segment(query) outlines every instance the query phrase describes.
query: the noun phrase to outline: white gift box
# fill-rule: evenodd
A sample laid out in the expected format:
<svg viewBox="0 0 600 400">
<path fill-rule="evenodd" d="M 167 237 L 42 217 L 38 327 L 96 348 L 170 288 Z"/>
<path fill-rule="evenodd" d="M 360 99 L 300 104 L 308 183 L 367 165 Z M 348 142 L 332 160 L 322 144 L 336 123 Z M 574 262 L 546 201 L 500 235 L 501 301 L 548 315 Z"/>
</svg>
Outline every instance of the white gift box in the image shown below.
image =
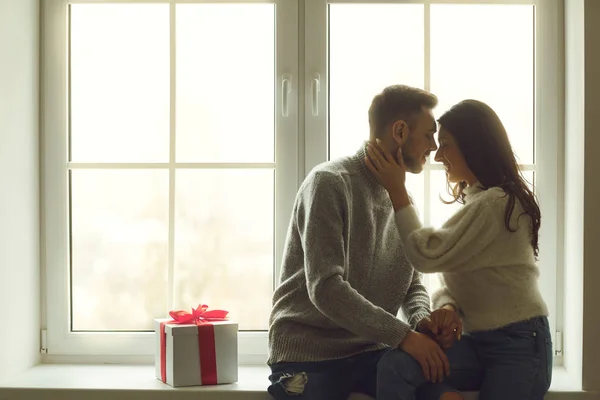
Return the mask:
<svg viewBox="0 0 600 400">
<path fill-rule="evenodd" d="M 170 319 L 154 319 L 156 343 L 155 364 L 156 378 L 174 387 L 222 384 L 238 382 L 238 324 L 230 321 L 217 321 L 205 322 L 199 325 L 193 324 L 169 324 Z M 164 336 L 161 341 L 162 332 L 161 323 L 164 323 Z"/>
</svg>

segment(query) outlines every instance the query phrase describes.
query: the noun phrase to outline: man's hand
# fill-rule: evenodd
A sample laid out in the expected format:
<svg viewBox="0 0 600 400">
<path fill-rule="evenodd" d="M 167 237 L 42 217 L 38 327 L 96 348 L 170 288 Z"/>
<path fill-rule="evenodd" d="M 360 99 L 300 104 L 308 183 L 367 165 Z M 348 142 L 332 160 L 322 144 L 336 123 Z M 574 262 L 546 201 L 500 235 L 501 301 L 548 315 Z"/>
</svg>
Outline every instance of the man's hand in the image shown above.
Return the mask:
<svg viewBox="0 0 600 400">
<path fill-rule="evenodd" d="M 425 378 L 434 383 L 442 381 L 444 375 L 448 376 L 450 372 L 448 360 L 444 352 L 435 341 L 425 334 L 409 331 L 402 342 L 400 343 L 399 348 L 412 356 L 421 365 Z"/>
<path fill-rule="evenodd" d="M 456 339 L 460 340 L 462 332 L 462 321 L 453 306 L 447 305 L 431 313 L 430 321 L 427 325 L 428 330 L 434 335 L 435 340 L 439 343 L 442 348 L 447 349 L 451 347 Z"/>
<path fill-rule="evenodd" d="M 449 335 L 444 335 L 442 330 L 438 328 L 437 323 L 434 323 L 431 318 L 427 317 L 422 319 L 419 323 L 417 327 L 417 332 L 426 334 L 436 341 L 441 347 L 445 350 L 449 349 L 453 344 L 456 338 L 456 334 L 453 330 Z"/>
<path fill-rule="evenodd" d="M 433 322 L 430 317 L 425 317 L 420 320 L 417 326 L 416 331 L 421 333 L 425 333 L 431 336 L 433 336 L 433 329 L 437 329 L 435 324 Z"/>
</svg>

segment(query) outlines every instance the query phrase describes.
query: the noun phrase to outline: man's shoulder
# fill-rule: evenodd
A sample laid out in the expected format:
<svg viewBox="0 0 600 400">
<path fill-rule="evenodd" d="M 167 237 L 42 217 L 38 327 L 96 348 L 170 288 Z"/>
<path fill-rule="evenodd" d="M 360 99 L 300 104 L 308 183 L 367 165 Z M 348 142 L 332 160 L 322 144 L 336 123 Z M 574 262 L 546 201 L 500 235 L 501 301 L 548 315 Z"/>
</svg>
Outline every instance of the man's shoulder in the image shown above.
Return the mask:
<svg viewBox="0 0 600 400">
<path fill-rule="evenodd" d="M 350 172 L 352 168 L 353 161 L 351 157 L 343 157 L 324 162 L 315 166 L 311 172 L 316 172 L 314 173 L 323 172 L 328 172 L 338 174 L 346 174 Z"/>
<path fill-rule="evenodd" d="M 336 187 L 341 187 L 351 174 L 351 173 L 348 167 L 348 162 L 344 159 L 337 159 L 339 160 L 328 161 L 315 166 L 309 173 L 303 183 L 303 186 L 319 186 L 324 185 Z"/>
</svg>

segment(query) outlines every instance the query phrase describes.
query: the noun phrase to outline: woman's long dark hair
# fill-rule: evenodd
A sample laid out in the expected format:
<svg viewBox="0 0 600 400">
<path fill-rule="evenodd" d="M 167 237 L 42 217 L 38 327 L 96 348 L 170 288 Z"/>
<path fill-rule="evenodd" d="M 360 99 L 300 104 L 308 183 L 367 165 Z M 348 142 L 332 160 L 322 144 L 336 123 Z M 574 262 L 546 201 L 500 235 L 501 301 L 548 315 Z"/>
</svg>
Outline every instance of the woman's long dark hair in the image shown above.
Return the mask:
<svg viewBox="0 0 600 400">
<path fill-rule="evenodd" d="M 515 206 L 517 198 L 525 211 L 520 215 L 529 214 L 532 224 L 531 232 L 532 236 L 531 243 L 536 259 L 539 253 L 538 240 L 538 235 L 541 219 L 541 213 L 535 196 L 520 173 L 507 133 L 501 121 L 495 112 L 485 103 L 475 100 L 464 100 L 454 106 L 439 118 L 439 122 L 453 137 L 460 149 L 469 168 L 476 177 L 484 190 L 494 187 L 500 187 L 506 192 L 509 198 L 505 211 L 505 225 L 509 231 L 514 232 L 510 225 L 511 216 Z M 454 200 L 449 203 L 457 202 L 464 204 L 465 196 L 463 192 L 466 186 L 466 182 L 460 182 L 449 190 Z"/>
</svg>

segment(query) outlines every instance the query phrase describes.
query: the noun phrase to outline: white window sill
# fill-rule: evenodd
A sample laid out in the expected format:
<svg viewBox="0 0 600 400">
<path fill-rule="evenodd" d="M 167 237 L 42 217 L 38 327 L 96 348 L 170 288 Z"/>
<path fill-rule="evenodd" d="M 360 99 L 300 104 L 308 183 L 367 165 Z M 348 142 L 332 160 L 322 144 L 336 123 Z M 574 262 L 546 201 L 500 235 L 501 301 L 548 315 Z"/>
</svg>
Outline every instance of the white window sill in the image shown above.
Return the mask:
<svg viewBox="0 0 600 400">
<path fill-rule="evenodd" d="M 173 388 L 155 379 L 154 365 L 92 365 L 70 364 L 41 364 L 0 385 L 0 399 L 18 400 L 22 399 L 41 398 L 48 400 L 62 400 L 79 399 L 95 400 L 110 398 L 110 400 L 128 400 L 140 398 L 145 400 L 164 399 L 190 399 L 201 400 L 205 399 L 224 400 L 268 400 L 272 399 L 266 392 L 269 370 L 267 366 L 240 366 L 238 383 L 234 384 L 217 386 Z M 567 375 L 563 368 L 555 368 L 552 391 L 545 398 L 551 400 L 566 400 L 589 399 L 585 393 L 580 391 L 572 391 L 572 386 L 566 381 Z M 477 399 L 475 394 L 469 394 L 465 399 L 470 400 Z M 351 399 L 358 400 L 366 397 L 353 395 Z"/>
</svg>

